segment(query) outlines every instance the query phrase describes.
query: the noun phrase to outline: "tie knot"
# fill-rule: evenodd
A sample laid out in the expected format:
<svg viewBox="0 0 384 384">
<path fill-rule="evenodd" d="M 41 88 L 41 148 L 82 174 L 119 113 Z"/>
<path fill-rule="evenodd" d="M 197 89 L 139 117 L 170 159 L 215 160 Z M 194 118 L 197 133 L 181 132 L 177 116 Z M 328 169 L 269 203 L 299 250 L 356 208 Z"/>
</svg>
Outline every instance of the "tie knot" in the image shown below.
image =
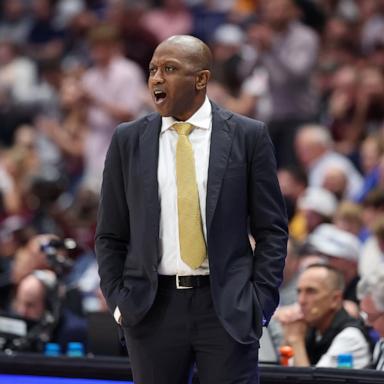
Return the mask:
<svg viewBox="0 0 384 384">
<path fill-rule="evenodd" d="M 184 123 L 180 122 L 182 123 L 176 123 L 173 125 L 176 131 L 179 135 L 184 135 L 188 136 L 191 132 L 193 130 L 193 126 L 189 123 Z"/>
</svg>

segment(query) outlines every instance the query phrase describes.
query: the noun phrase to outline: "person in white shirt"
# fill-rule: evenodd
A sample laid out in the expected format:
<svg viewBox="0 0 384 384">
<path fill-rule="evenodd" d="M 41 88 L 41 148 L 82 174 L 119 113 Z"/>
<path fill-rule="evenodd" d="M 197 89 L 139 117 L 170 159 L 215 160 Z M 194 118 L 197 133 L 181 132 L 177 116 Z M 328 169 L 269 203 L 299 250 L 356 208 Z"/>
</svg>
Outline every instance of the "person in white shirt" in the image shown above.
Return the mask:
<svg viewBox="0 0 384 384">
<path fill-rule="evenodd" d="M 339 354 L 351 354 L 354 368 L 366 368 L 370 363 L 371 356 L 368 339 L 363 322 L 350 316 L 343 307 L 343 298 L 344 282 L 341 273 L 329 265 L 323 264 L 312 264 L 303 271 L 298 280 L 298 304 L 279 311 L 278 318 L 283 327 L 285 342 L 293 347 L 294 353 L 294 366 L 337 367 L 337 358 Z"/>
<path fill-rule="evenodd" d="M 380 371 L 384 371 L 384 269 L 377 269 L 376 271 L 365 277 L 358 283 L 358 295 L 361 301 L 361 311 L 368 325 L 370 325 L 378 334 L 380 338 L 376 343 L 373 352 L 372 364 L 375 369 Z"/>
<path fill-rule="evenodd" d="M 308 173 L 308 185 L 311 187 L 320 187 L 324 185 L 325 178 L 330 169 L 336 169 L 344 174 L 347 179 L 346 184 L 345 193 L 348 198 L 353 198 L 361 189 L 363 180 L 361 175 L 349 159 L 333 149 L 333 141 L 328 128 L 315 124 L 309 124 L 301 126 L 297 133 L 295 139 L 295 147 L 299 162 L 305 169 Z"/>
</svg>

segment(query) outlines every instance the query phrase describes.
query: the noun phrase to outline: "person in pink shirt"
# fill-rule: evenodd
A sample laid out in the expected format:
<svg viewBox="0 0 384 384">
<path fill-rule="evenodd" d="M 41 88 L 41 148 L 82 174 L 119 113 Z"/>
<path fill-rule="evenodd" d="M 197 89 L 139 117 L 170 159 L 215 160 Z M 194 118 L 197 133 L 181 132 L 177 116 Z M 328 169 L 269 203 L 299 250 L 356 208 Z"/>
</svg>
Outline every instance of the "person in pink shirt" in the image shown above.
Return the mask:
<svg viewBox="0 0 384 384">
<path fill-rule="evenodd" d="M 85 149 L 85 177 L 84 181 L 87 186 L 95 190 L 99 190 L 104 161 L 108 146 L 116 125 L 123 121 L 132 120 L 139 116 L 143 106 L 144 94 L 146 90 L 143 72 L 138 65 L 122 56 L 119 49 L 118 31 L 111 25 L 101 24 L 90 31 L 89 37 L 91 58 L 95 64 L 86 71 L 82 79 L 82 83 L 84 95 L 88 102 L 88 118 L 89 132 L 86 138 Z"/>
</svg>

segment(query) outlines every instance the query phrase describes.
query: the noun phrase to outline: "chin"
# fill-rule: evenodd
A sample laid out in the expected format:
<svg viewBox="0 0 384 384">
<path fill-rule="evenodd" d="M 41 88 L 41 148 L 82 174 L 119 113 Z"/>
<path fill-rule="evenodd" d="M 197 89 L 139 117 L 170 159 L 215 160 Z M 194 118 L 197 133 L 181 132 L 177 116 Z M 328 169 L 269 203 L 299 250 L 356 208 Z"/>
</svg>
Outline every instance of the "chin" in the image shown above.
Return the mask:
<svg viewBox="0 0 384 384">
<path fill-rule="evenodd" d="M 167 111 L 160 107 L 160 108 L 155 105 L 155 110 L 163 117 L 168 117 L 172 115 Z"/>
</svg>

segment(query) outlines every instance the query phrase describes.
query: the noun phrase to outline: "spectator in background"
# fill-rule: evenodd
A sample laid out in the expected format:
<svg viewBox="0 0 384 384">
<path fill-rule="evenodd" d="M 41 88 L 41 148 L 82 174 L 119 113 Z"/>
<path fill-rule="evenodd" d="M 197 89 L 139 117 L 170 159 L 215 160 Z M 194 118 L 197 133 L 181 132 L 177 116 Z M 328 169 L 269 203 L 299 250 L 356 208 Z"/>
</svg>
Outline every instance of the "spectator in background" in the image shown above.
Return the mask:
<svg viewBox="0 0 384 384">
<path fill-rule="evenodd" d="M 1 216 L 6 217 L 21 211 L 22 203 L 20 192 L 16 186 L 16 184 L 11 172 L 8 156 L 9 156 L 9 153 L 3 152 L 0 155 L 0 189 L 2 206 L 1 207 Z"/>
<path fill-rule="evenodd" d="M 359 272 L 362 277 L 368 277 L 373 274 L 377 270 L 384 269 L 384 216 L 381 214 L 374 222 L 372 226 L 373 233 L 371 237 L 367 239 L 361 251 L 361 256 L 359 262 Z"/>
<path fill-rule="evenodd" d="M 27 103 L 32 103 L 34 100 L 34 90 L 37 80 L 37 72 L 35 63 L 27 57 L 24 57 L 18 50 L 14 42 L 7 40 L 0 40 L 0 93 L 12 103 L 20 104 Z"/>
<path fill-rule="evenodd" d="M 283 166 L 295 164 L 296 160 L 293 146 L 296 129 L 305 122 L 311 121 L 316 116 L 317 100 L 311 79 L 317 58 L 319 45 L 318 38 L 315 32 L 298 21 L 298 10 L 293 0 L 263 0 L 262 5 L 261 22 L 254 23 L 248 29 L 248 37 L 255 47 L 261 66 L 265 68 L 268 74 L 268 84 L 272 107 L 269 123 L 270 134 L 275 146 L 279 166 Z"/>
<path fill-rule="evenodd" d="M 342 293 L 344 289 L 344 284 L 342 276 L 337 270 L 327 265 L 314 264 L 310 266 L 301 273 L 298 283 L 298 305 L 279 310 L 278 318 L 283 327 L 285 340 L 294 349 L 294 366 L 337 367 L 337 355 L 349 353 L 353 355 L 353 367 L 358 369 L 368 367 L 371 358 L 367 333 L 361 321 L 350 316 L 343 308 Z"/>
<path fill-rule="evenodd" d="M 377 370 L 384 371 L 384 269 L 377 269 L 373 274 L 365 277 L 359 282 L 358 289 L 358 295 L 361 301 L 361 309 L 365 317 L 367 324 L 372 327 L 377 332 L 380 339 L 376 342 L 373 353 L 373 367 Z"/>
<path fill-rule="evenodd" d="M 360 166 L 362 170 L 364 175 L 370 175 L 377 167 L 380 161 L 380 159 L 384 152 L 384 143 L 382 138 L 379 133 L 374 133 L 367 136 L 362 142 L 360 146 L 361 150 L 360 151 L 360 162 L 361 166 Z"/>
<path fill-rule="evenodd" d="M 169 37 L 176 35 L 190 34 L 192 32 L 193 24 L 193 18 L 190 10 L 186 5 L 184 0 L 161 0 L 161 7 L 147 10 L 141 20 L 144 27 L 154 34 L 159 42 L 164 40 Z"/>
<path fill-rule="evenodd" d="M 18 215 L 13 215 L 1 220 L 0 228 L 0 310 L 4 310 L 8 308 L 10 298 L 14 288 L 12 284 L 10 276 L 15 254 L 20 247 L 24 246 L 28 239 L 32 237 L 35 232 L 28 224 L 27 220 Z"/>
<path fill-rule="evenodd" d="M 60 150 L 60 166 L 68 179 L 69 189 L 73 194 L 83 175 L 85 142 L 88 133 L 87 110 L 87 105 L 83 97 L 83 93 L 78 86 L 82 72 L 67 72 L 62 78 L 59 95 L 62 114 L 61 119 L 57 119 L 46 116 L 41 116 L 37 122 L 37 127 L 46 137 Z"/>
<path fill-rule="evenodd" d="M 351 21 L 341 15 L 340 12 L 336 13 L 330 15 L 329 19 L 326 23 L 322 36 L 322 44 L 317 64 L 316 72 L 314 78 L 315 84 L 320 96 L 319 121 L 328 124 L 330 111 L 330 98 L 335 90 L 337 84 L 343 90 L 347 91 L 345 95 L 351 95 L 350 91 L 354 91 L 354 87 L 357 80 L 355 65 L 358 53 L 357 28 L 356 21 Z"/>
<path fill-rule="evenodd" d="M 327 122 L 330 126 L 330 131 L 335 142 L 334 149 L 345 155 L 352 155 L 355 148 L 356 144 L 360 138 L 355 132 L 352 115 L 356 102 L 356 96 L 358 92 L 358 70 L 352 63 L 339 67 L 332 76 L 330 93 L 327 103 L 327 114 L 326 118 Z"/>
<path fill-rule="evenodd" d="M 222 92 L 224 96 L 223 101 L 228 108 L 225 98 L 227 97 L 231 97 L 235 99 L 239 94 L 243 79 L 241 74 L 242 56 L 242 51 L 245 40 L 244 32 L 239 26 L 232 24 L 224 24 L 217 28 L 210 42 L 210 46 L 214 57 L 214 64 L 212 70 L 212 81 L 215 83 L 210 85 L 211 89 L 211 94 L 213 85 L 224 87 Z M 216 99 L 219 101 L 220 97 Z"/>
<path fill-rule="evenodd" d="M 354 235 L 360 237 L 363 226 L 362 215 L 362 209 L 360 205 L 356 203 L 349 201 L 345 200 L 340 202 L 338 206 L 333 220 L 333 224 L 342 230 L 349 232 Z"/>
<path fill-rule="evenodd" d="M 30 351 L 42 351 L 43 344 L 47 342 L 46 338 L 51 342 L 56 342 L 60 344 L 62 352 L 66 350 L 68 341 L 77 341 L 85 344 L 86 340 L 86 324 L 85 320 L 77 316 L 69 310 L 60 304 L 61 300 L 57 278 L 54 272 L 47 270 L 35 270 L 23 278 L 17 287 L 11 311 L 27 320 L 31 320 L 35 322 L 34 326 L 36 334 L 32 336 L 30 345 L 25 345 L 25 350 Z"/>
<path fill-rule="evenodd" d="M 378 187 L 369 192 L 362 202 L 362 206 L 363 210 L 362 214 L 363 224 L 363 228 L 360 235 L 362 240 L 365 241 L 370 238 L 372 234 L 374 229 L 373 227 L 375 222 L 383 216 L 384 212 L 384 189 Z"/>
<path fill-rule="evenodd" d="M 85 98 L 88 103 L 88 117 L 87 122 L 89 130 L 85 140 L 85 184 L 94 190 L 99 192 L 104 161 L 108 146 L 116 125 L 123 121 L 128 121 L 138 117 L 143 106 L 143 98 L 147 91 L 145 85 L 144 76 L 139 66 L 121 55 L 118 30 L 114 26 L 106 24 L 101 24 L 90 30 L 89 39 L 92 59 L 95 65 L 86 71 L 81 82 Z"/>
<path fill-rule="evenodd" d="M 57 283 L 57 279 L 54 272 L 47 270 L 36 270 L 23 278 L 19 283 L 12 306 L 14 313 L 27 319 L 37 321 L 43 319 L 45 312 L 49 310 L 52 311 L 52 308 L 47 308 L 47 303 L 50 302 L 52 304 L 57 297 L 47 297 L 48 286 L 51 294 L 57 295 L 57 292 L 54 292 Z M 45 282 L 44 284 L 38 277 L 40 272 L 44 272 Z"/>
<path fill-rule="evenodd" d="M 361 17 L 362 25 L 360 35 L 360 41 L 363 53 L 368 53 L 372 51 L 375 47 L 377 41 L 381 39 L 383 35 L 384 31 L 384 6 L 382 2 L 374 0 L 367 1 L 359 1 L 358 4 Z"/>
<path fill-rule="evenodd" d="M 60 58 L 64 51 L 64 32 L 55 23 L 53 3 L 49 0 L 31 0 L 31 8 L 33 15 L 31 28 L 29 32 L 27 43 L 28 43 L 28 54 L 36 60 Z"/>
<path fill-rule="evenodd" d="M 361 203 L 370 191 L 377 187 L 380 182 L 380 163 L 382 156 L 384 152 L 384 144 L 381 135 L 377 133 L 374 133 L 367 136 L 362 142 L 360 146 L 359 154 L 360 164 L 360 168 L 364 176 L 364 179 L 362 187 L 355 197 L 354 200 Z"/>
<path fill-rule="evenodd" d="M 348 176 L 343 168 L 337 165 L 333 166 L 331 165 L 324 171 L 323 181 L 321 187 L 331 192 L 337 199 L 339 201 L 346 197 L 347 195 L 348 180 Z"/>
<path fill-rule="evenodd" d="M 278 169 L 278 177 L 279 183 L 286 205 L 289 223 L 289 230 L 290 236 L 299 241 L 304 240 L 307 233 L 306 223 L 304 215 L 302 211 L 298 210 L 298 199 L 304 192 L 307 187 L 307 177 L 305 172 L 301 168 L 295 167 L 287 167 Z"/>
<path fill-rule="evenodd" d="M 152 54 L 158 43 L 158 38 L 151 30 L 151 26 L 144 25 L 143 19 L 146 14 L 148 6 L 143 2 L 128 2 L 120 0 L 114 1 L 109 6 L 107 11 L 106 20 L 116 26 L 120 29 L 124 55 L 128 58 L 138 63 L 143 71 L 148 75 L 148 67 Z"/>
<path fill-rule="evenodd" d="M 12 267 L 10 273 L 10 282 L 15 286 L 19 284 L 21 280 L 37 269 L 50 269 L 49 263 L 47 259 L 46 254 L 42 251 L 41 246 L 44 243 L 57 238 L 57 236 L 50 234 L 42 234 L 40 235 L 36 235 L 30 238 L 27 243 L 18 248 L 14 256 Z"/>
<path fill-rule="evenodd" d="M 308 234 L 321 224 L 331 222 L 337 207 L 337 201 L 334 195 L 330 192 L 322 188 L 308 187 L 299 198 L 298 203 L 298 208 L 304 217 L 305 223 L 305 233 Z"/>
<path fill-rule="evenodd" d="M 21 46 L 26 42 L 27 38 L 30 28 L 30 20 L 27 16 L 26 11 L 26 5 L 24 0 L 2 0 L 2 11 L 0 21 L 0 40 L 6 39 Z"/>
<path fill-rule="evenodd" d="M 285 263 L 283 279 L 282 285 L 279 287 L 280 299 L 279 306 L 283 306 L 290 305 L 296 303 L 297 299 L 297 283 L 299 275 L 300 256 L 299 251 L 299 246 L 297 242 L 291 238 L 288 240 L 287 255 L 285 259 Z"/>
<path fill-rule="evenodd" d="M 36 146 L 36 133 L 32 126 L 22 125 L 16 131 L 14 141 L 14 145 L 9 149 L 3 152 L 0 165 L 0 174 L 2 174 L 2 178 L 0 182 L 4 200 L 5 215 L 16 214 L 25 214 L 28 209 L 28 201 L 26 201 L 27 194 L 29 189 L 32 177 L 40 172 L 40 161 Z"/>
<path fill-rule="evenodd" d="M 352 197 L 361 189 L 362 183 L 362 177 L 352 163 L 344 156 L 334 151 L 332 139 L 328 131 L 325 127 L 318 125 L 313 124 L 302 126 L 297 133 L 295 140 L 295 146 L 300 164 L 305 168 L 308 173 L 308 182 L 309 186 L 320 187 L 323 183 L 327 170 L 331 168 L 336 168 L 341 169 L 348 178 L 347 183 L 346 192 L 348 197 Z"/>
<path fill-rule="evenodd" d="M 335 75 L 335 85 L 329 101 L 329 108 L 330 130 L 335 141 L 335 149 L 339 152 L 355 160 L 358 152 L 358 145 L 367 132 L 373 132 L 378 130 L 378 126 L 384 117 L 382 106 L 384 102 L 384 77 L 378 68 L 368 66 L 361 69 L 350 67 L 341 68 Z"/>
</svg>

